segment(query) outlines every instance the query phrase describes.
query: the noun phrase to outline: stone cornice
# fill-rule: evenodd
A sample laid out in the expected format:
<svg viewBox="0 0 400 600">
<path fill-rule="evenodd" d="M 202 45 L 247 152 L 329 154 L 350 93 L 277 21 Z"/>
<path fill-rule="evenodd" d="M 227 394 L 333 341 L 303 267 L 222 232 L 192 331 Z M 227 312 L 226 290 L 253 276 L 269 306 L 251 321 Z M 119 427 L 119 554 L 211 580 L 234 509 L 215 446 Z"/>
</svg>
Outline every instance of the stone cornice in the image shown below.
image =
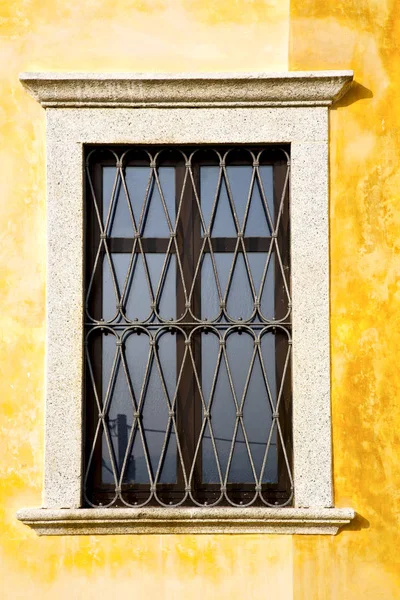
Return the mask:
<svg viewBox="0 0 400 600">
<path fill-rule="evenodd" d="M 84 108 L 153 107 L 157 108 L 202 107 L 212 106 L 219 107 L 328 106 L 343 96 L 352 84 L 353 78 L 353 71 L 325 71 L 299 72 L 272 73 L 163 74 L 107 73 L 21 73 L 20 81 L 32 96 L 45 108 Z"/>
<path fill-rule="evenodd" d="M 306 509 L 286 508 L 238 508 L 153 508 L 131 509 L 127 508 L 105 509 L 21 509 L 17 515 L 19 520 L 33 528 L 38 535 L 130 534 L 134 533 L 153 534 L 172 533 L 170 534 L 245 533 L 308 534 L 336 534 L 339 528 L 349 523 L 355 516 L 355 511 L 347 508 L 310 508 Z"/>
</svg>

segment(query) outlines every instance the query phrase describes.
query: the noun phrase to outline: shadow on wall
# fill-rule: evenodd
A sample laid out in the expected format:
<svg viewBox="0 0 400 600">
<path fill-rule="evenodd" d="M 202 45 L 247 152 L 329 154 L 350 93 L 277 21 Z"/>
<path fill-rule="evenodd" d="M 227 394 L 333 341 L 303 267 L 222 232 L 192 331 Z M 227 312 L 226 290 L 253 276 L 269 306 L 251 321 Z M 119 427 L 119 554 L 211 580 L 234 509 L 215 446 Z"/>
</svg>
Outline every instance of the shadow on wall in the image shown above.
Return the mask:
<svg viewBox="0 0 400 600">
<path fill-rule="evenodd" d="M 354 81 L 350 89 L 338 102 L 334 103 L 331 109 L 334 110 L 338 108 L 346 107 L 350 105 L 359 100 L 365 99 L 374 97 L 372 91 L 367 88 L 359 83 Z"/>
<path fill-rule="evenodd" d="M 359 531 L 363 529 L 367 529 L 370 527 L 370 523 L 368 520 L 358 513 L 356 513 L 356 515 L 354 519 L 347 525 L 341 528 L 337 534 L 338 535 L 345 531 Z"/>
</svg>

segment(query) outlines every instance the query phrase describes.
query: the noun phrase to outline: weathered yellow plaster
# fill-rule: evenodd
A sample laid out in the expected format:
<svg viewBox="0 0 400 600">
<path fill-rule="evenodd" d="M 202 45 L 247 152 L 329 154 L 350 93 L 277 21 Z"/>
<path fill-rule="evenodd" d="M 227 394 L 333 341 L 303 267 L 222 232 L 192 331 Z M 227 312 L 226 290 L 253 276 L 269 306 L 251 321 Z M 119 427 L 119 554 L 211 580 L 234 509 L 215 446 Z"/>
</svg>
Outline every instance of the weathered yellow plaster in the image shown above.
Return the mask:
<svg viewBox="0 0 400 600">
<path fill-rule="evenodd" d="M 298 600 L 397 599 L 400 595 L 399 511 L 400 489 L 399 431 L 400 420 L 399 329 L 400 217 L 400 114 L 396 92 L 400 84 L 400 8 L 395 0 L 291 0 L 287 0 L 6 0 L 0 4 L 0 435 L 0 597 L 7 599 L 86 599 L 105 597 L 222 599 L 227 598 Z M 353 68 L 359 85 L 331 114 L 331 235 L 333 424 L 335 491 L 338 506 L 353 506 L 361 516 L 353 530 L 344 531 L 334 538 L 275 536 L 136 536 L 41 538 L 15 520 L 15 511 L 22 506 L 40 506 L 43 463 L 43 403 L 45 243 L 45 148 L 43 111 L 21 88 L 16 77 L 21 70 L 143 71 L 282 70 Z"/>
<path fill-rule="evenodd" d="M 396 0 L 348 0 L 344 2 L 312 0 L 291 0 L 290 69 L 353 68 L 358 85 L 331 114 L 331 259 L 332 389 L 335 495 L 338 506 L 353 506 L 361 516 L 355 530 L 344 531 L 334 539 L 294 538 L 294 600 L 391 599 L 400 598 L 400 535 L 399 531 L 400 497 L 399 425 L 400 421 L 399 327 L 400 219 L 400 149 L 398 97 L 400 82 L 399 60 L 400 7 Z"/>
<path fill-rule="evenodd" d="M 276 598 L 292 598 L 292 543 L 290 537 L 262 536 L 134 536 L 40 538 L 16 520 L 15 513 L 20 506 L 40 506 L 43 468 L 44 367 L 45 205 L 45 122 L 43 109 L 27 95 L 18 82 L 18 72 L 27 70 L 134 71 L 286 70 L 288 63 L 289 0 L 281 2 L 240 0 L 219 3 L 179 0 L 6 0 L 0 4 L 0 434 L 0 597 L 5 599 L 62 600 L 116 597 L 141 599 L 168 598 L 218 599 L 232 596 L 265 599 L 265 582 Z"/>
<path fill-rule="evenodd" d="M 5 0 L 0 15 L 0 33 L 6 40 L 6 55 L 24 70 L 76 70 L 159 71 L 272 70 L 287 69 L 289 20 L 289 1 L 253 0 L 220 1 L 212 4 L 209 0 L 87 0 L 80 2 L 76 0 L 18 0 L 12 3 Z M 11 74 L 10 63 L 2 66 Z"/>
</svg>

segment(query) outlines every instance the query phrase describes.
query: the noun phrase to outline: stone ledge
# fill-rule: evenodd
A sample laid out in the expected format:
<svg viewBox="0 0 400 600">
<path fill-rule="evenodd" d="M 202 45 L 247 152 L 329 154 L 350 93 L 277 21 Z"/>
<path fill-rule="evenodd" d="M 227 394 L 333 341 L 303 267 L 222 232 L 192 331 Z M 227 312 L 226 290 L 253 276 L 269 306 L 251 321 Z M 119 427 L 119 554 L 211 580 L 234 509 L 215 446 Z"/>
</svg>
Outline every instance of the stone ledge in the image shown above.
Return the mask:
<svg viewBox="0 0 400 600">
<path fill-rule="evenodd" d="M 339 528 L 349 523 L 355 516 L 354 510 L 347 508 L 250 508 L 239 509 L 233 508 L 188 508 L 147 508 L 133 509 L 127 508 L 105 509 L 44 509 L 40 508 L 22 509 L 17 513 L 17 518 L 34 529 L 38 535 L 76 535 L 99 534 L 237 534 L 259 533 L 282 534 L 326 534 L 335 535 Z"/>
<path fill-rule="evenodd" d="M 314 71 L 308 72 L 265 73 L 235 73 L 197 74 L 193 73 L 175 74 L 97 73 L 20 73 L 20 81 L 34 98 L 45 108 L 122 107 L 152 107 L 159 108 L 182 107 L 250 107 L 289 106 L 328 106 L 344 95 L 352 84 L 353 71 Z"/>
</svg>

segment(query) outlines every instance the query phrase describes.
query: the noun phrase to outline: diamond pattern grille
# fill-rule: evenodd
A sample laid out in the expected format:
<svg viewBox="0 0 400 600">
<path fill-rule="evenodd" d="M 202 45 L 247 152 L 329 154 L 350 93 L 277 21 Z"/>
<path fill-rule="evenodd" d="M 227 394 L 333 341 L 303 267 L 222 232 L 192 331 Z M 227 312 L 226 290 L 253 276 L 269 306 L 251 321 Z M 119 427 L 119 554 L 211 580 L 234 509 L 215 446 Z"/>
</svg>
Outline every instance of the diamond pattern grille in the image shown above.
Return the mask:
<svg viewBox="0 0 400 600">
<path fill-rule="evenodd" d="M 290 161 L 286 148 L 199 148 L 127 149 L 101 148 L 87 154 L 86 377 L 87 414 L 85 500 L 89 506 L 204 505 L 230 504 L 237 507 L 258 504 L 285 506 L 292 501 L 293 483 L 291 471 L 290 395 L 291 311 L 289 271 L 289 232 L 288 203 Z"/>
</svg>

